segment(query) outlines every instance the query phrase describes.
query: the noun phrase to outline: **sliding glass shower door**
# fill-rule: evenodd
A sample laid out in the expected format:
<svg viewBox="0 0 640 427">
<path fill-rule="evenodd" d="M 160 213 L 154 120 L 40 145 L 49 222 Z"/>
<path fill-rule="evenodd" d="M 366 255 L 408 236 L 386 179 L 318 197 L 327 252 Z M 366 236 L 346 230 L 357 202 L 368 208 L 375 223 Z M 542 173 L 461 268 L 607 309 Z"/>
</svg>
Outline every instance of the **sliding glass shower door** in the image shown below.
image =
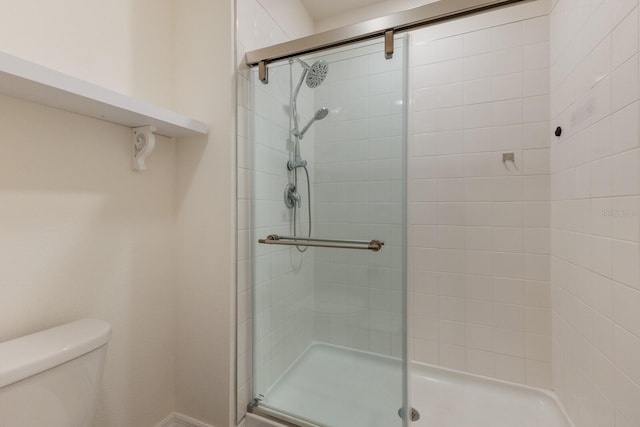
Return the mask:
<svg viewBox="0 0 640 427">
<path fill-rule="evenodd" d="M 406 402 L 406 204 L 405 177 L 406 89 L 405 39 L 397 36 L 393 59 L 385 59 L 383 41 L 362 43 L 317 54 L 269 64 L 269 84 L 260 83 L 255 70 L 251 99 L 252 198 L 253 346 L 253 411 L 288 420 L 294 424 L 339 427 L 398 427 L 406 425 L 402 416 Z"/>
</svg>

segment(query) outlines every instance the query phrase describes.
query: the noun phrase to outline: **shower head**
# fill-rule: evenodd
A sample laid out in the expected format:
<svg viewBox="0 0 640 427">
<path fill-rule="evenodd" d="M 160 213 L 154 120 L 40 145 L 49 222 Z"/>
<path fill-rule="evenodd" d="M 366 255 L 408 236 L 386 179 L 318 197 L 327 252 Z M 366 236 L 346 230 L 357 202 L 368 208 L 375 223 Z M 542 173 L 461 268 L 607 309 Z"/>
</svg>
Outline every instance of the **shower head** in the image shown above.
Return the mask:
<svg viewBox="0 0 640 427">
<path fill-rule="evenodd" d="M 316 120 L 321 120 L 325 118 L 328 114 L 329 112 L 328 108 L 324 107 L 323 107 L 316 111 L 316 112 L 313 119 Z"/>
<path fill-rule="evenodd" d="M 325 118 L 328 114 L 329 112 L 328 108 L 324 107 L 323 107 L 318 110 L 315 113 L 313 117 L 308 123 L 302 130 L 302 131 L 296 133 L 296 136 L 302 139 L 304 135 L 313 123 L 317 120 L 321 120 Z"/>
<path fill-rule="evenodd" d="M 319 86 L 324 81 L 328 74 L 328 63 L 323 60 L 319 60 L 314 63 L 308 70 L 306 77 L 306 83 L 309 88 L 315 88 Z"/>
<path fill-rule="evenodd" d="M 315 88 L 319 86 L 324 80 L 328 74 L 329 66 L 327 62 L 323 60 L 319 60 L 310 65 L 306 62 L 299 58 L 295 59 L 300 63 L 304 70 L 302 75 L 300 84 L 303 79 L 309 88 Z"/>
<path fill-rule="evenodd" d="M 328 63 L 323 60 L 319 60 L 310 65 L 301 59 L 296 57 L 296 61 L 300 63 L 303 69 L 300 79 L 291 97 L 292 114 L 294 123 L 293 134 L 297 137 L 301 139 L 313 122 L 325 118 L 329 112 L 327 108 L 323 107 L 315 113 L 311 121 L 304 127 L 302 131 L 299 131 L 298 115 L 297 110 L 297 98 L 303 82 L 304 80 L 309 88 L 316 88 L 324 81 L 328 73 Z M 290 60 L 290 64 L 294 61 Z"/>
</svg>

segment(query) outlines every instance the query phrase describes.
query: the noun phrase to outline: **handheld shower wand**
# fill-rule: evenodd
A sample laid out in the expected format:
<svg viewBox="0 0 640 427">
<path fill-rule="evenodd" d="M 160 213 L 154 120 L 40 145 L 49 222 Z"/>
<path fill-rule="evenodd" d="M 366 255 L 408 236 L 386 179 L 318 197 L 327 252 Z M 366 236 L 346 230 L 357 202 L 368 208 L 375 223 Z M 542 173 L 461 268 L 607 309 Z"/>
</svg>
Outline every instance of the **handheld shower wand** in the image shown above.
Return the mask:
<svg viewBox="0 0 640 427">
<path fill-rule="evenodd" d="M 313 117 L 301 131 L 295 130 L 294 132 L 295 136 L 299 137 L 299 139 L 303 139 L 304 134 L 305 134 L 310 127 L 315 121 L 324 119 L 328 114 L 329 112 L 328 108 L 324 107 L 323 107 L 316 111 L 316 112 Z"/>
<path fill-rule="evenodd" d="M 329 111 L 327 107 L 323 107 L 316 111 L 313 117 L 301 131 L 294 129 L 293 132 L 297 138 L 298 142 L 303 139 L 304 135 L 313 123 L 317 120 L 322 120 L 328 115 Z M 307 160 L 302 160 L 300 156 L 299 145 L 300 144 L 296 143 L 295 150 L 295 160 L 289 160 L 287 163 L 287 169 L 291 171 L 299 167 L 307 167 Z"/>
<path fill-rule="evenodd" d="M 294 123 L 293 134 L 298 137 L 305 132 L 299 132 L 299 127 L 297 109 L 297 98 L 303 82 L 305 82 L 308 87 L 313 89 L 317 87 L 324 81 L 328 74 L 328 63 L 323 60 L 316 61 L 311 65 L 300 59 L 295 59 L 303 66 L 303 71 L 300 77 L 300 79 L 295 89 L 292 99 L 293 119 Z M 309 124 L 305 129 L 308 129 Z"/>
</svg>

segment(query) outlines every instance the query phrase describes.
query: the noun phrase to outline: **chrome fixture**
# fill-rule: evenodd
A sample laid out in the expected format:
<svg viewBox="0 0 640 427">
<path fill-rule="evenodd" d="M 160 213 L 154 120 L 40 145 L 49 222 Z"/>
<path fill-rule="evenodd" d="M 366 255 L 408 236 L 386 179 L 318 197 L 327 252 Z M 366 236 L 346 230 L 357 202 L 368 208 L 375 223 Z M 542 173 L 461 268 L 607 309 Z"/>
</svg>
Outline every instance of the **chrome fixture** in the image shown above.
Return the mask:
<svg viewBox="0 0 640 427">
<path fill-rule="evenodd" d="M 302 139 L 302 137 L 308 128 L 315 120 L 319 120 L 323 118 L 328 114 L 328 110 L 324 107 L 319 110 L 314 116 L 301 133 L 299 129 L 299 121 L 297 109 L 297 99 L 303 82 L 305 82 L 309 88 L 317 88 L 325 79 L 328 74 L 328 64 L 326 61 L 322 60 L 317 61 L 310 66 L 304 61 L 300 59 L 295 59 L 303 66 L 303 71 L 301 75 L 292 97 L 292 111 L 294 124 L 293 133 L 295 137 Z M 321 113 L 319 112 L 326 109 L 326 112 Z M 318 117 L 320 113 L 323 117 Z"/>
<path fill-rule="evenodd" d="M 309 128 L 315 121 L 324 119 L 328 114 L 329 112 L 328 108 L 324 107 L 323 107 L 316 111 L 316 112 L 313 117 L 301 131 L 294 129 L 294 135 L 298 137 L 299 139 L 303 139 L 304 134 L 306 133 Z"/>
<path fill-rule="evenodd" d="M 287 163 L 287 168 L 290 172 L 291 171 L 295 170 L 296 168 L 303 167 L 303 168 L 307 166 L 307 161 L 305 160 L 293 161 L 295 160 L 289 160 Z"/>
<path fill-rule="evenodd" d="M 308 72 L 306 76 L 305 82 L 309 88 L 315 88 L 321 84 L 327 76 L 328 72 L 328 63 L 323 60 L 316 61 L 311 67 L 303 60 L 297 59 Z"/>
<path fill-rule="evenodd" d="M 310 65 L 306 62 L 299 58 L 294 59 L 300 63 L 304 70 L 298 86 L 296 90 L 296 96 L 302 82 L 304 80 L 308 87 L 313 89 L 319 86 L 324 80 L 328 74 L 328 63 L 323 60 L 319 60 Z"/>
<path fill-rule="evenodd" d="M 297 207 L 300 208 L 302 198 L 298 192 L 297 192 L 295 184 L 291 183 L 287 183 L 284 189 L 284 202 L 286 207 L 290 209 Z"/>
<path fill-rule="evenodd" d="M 297 236 L 298 213 L 301 206 L 302 197 L 298 192 L 298 168 L 302 168 L 306 174 L 307 188 L 308 226 L 307 237 L 311 237 L 312 225 L 311 200 L 311 187 L 307 165 L 307 161 L 302 159 L 300 151 L 300 141 L 315 121 L 324 119 L 330 111 L 325 107 L 320 108 L 302 130 L 299 129 L 299 120 L 297 106 L 297 99 L 304 81 L 310 89 L 316 88 L 324 81 L 328 74 L 329 66 L 325 60 L 318 60 L 311 65 L 299 58 L 289 60 L 290 70 L 290 115 L 289 119 L 290 129 L 290 137 L 293 143 L 293 153 L 287 163 L 287 170 L 291 172 L 290 181 L 285 187 L 284 200 L 286 207 L 293 210 L 293 235 Z M 293 87 L 293 62 L 298 62 L 303 69 L 295 89 Z M 306 251 L 308 245 L 295 245 L 300 252 Z"/>
</svg>

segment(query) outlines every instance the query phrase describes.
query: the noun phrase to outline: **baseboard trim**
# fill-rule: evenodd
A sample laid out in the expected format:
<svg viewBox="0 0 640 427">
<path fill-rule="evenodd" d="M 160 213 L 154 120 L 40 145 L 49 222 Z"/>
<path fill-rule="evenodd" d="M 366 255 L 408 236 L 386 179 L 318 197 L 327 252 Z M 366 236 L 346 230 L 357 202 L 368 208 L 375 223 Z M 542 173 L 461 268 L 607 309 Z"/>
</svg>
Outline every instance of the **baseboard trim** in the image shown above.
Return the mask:
<svg viewBox="0 0 640 427">
<path fill-rule="evenodd" d="M 213 426 L 202 422 L 179 413 L 174 412 L 154 427 L 213 427 Z"/>
</svg>

